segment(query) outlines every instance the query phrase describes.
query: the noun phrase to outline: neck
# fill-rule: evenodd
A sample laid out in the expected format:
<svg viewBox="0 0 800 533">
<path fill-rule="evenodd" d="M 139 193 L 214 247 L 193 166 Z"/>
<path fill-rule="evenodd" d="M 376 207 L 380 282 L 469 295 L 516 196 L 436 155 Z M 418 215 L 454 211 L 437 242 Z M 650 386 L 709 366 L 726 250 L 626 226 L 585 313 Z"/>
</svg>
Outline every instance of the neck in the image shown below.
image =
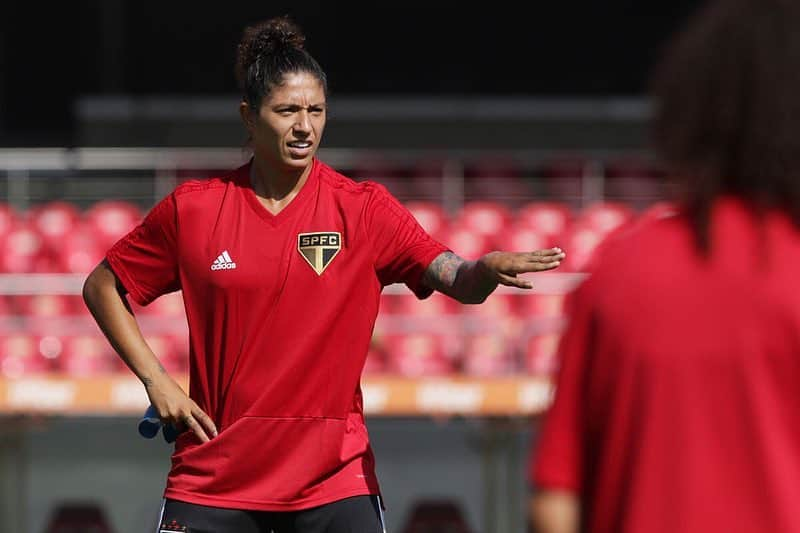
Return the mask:
<svg viewBox="0 0 800 533">
<path fill-rule="evenodd" d="M 250 170 L 250 180 L 256 195 L 265 200 L 277 203 L 288 202 L 293 198 L 306 182 L 311 170 L 312 164 L 301 170 L 293 171 L 279 170 L 254 157 Z"/>
</svg>

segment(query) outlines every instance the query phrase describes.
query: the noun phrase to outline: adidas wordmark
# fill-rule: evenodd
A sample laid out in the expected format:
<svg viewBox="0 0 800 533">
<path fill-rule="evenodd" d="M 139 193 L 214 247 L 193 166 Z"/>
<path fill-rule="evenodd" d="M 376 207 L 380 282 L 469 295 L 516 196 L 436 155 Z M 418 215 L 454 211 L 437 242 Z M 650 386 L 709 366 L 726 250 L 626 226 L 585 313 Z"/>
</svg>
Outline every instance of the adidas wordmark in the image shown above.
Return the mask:
<svg viewBox="0 0 800 533">
<path fill-rule="evenodd" d="M 237 264 L 232 260 L 227 250 L 223 251 L 211 265 L 211 270 L 214 271 L 218 270 L 235 269 Z"/>
</svg>

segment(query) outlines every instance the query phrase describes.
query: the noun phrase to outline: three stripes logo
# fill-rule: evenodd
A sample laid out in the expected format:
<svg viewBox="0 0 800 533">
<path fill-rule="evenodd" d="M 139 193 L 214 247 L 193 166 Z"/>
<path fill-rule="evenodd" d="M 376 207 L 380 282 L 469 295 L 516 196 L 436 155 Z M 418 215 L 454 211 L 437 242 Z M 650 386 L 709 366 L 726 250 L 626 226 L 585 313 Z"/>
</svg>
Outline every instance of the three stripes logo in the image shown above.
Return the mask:
<svg viewBox="0 0 800 533">
<path fill-rule="evenodd" d="M 211 268 L 212 271 L 235 269 L 236 267 L 236 263 L 232 259 L 227 250 L 225 250 L 218 256 L 216 260 L 212 263 Z"/>
<path fill-rule="evenodd" d="M 341 249 L 341 234 L 337 232 L 316 232 L 312 233 L 302 233 L 298 235 L 298 250 L 301 255 L 317 274 L 321 275 Z"/>
</svg>

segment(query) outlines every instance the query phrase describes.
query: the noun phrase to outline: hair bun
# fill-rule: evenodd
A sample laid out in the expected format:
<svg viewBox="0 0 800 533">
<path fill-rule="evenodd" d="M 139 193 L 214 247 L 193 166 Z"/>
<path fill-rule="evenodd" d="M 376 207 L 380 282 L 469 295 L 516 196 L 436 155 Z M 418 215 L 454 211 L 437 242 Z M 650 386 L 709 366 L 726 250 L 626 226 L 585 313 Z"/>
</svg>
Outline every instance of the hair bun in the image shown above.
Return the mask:
<svg viewBox="0 0 800 533">
<path fill-rule="evenodd" d="M 295 49 L 304 50 L 305 36 L 297 25 L 286 16 L 280 16 L 245 28 L 242 38 L 238 47 L 236 71 L 237 79 L 242 86 L 249 66 L 258 62 L 261 57 L 285 50 Z"/>
</svg>

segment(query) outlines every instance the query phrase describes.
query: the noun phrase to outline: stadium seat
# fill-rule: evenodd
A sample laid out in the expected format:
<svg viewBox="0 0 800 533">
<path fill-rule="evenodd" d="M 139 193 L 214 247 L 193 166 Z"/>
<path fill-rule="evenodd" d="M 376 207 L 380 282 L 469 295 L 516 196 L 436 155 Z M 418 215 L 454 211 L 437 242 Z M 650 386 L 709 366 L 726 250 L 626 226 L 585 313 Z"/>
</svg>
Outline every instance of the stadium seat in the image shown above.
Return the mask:
<svg viewBox="0 0 800 533">
<path fill-rule="evenodd" d="M 502 250 L 520 252 L 527 252 L 547 248 L 556 244 L 557 239 L 538 232 L 530 227 L 516 225 L 508 228 L 500 232 L 494 240 L 497 248 Z"/>
<path fill-rule="evenodd" d="M 468 260 L 474 260 L 493 250 L 492 241 L 488 236 L 463 227 L 454 227 L 443 235 L 441 242 L 455 253 Z"/>
<path fill-rule="evenodd" d="M 461 364 L 462 372 L 467 375 L 482 377 L 510 375 L 517 371 L 515 344 L 512 339 L 501 333 L 485 333 L 487 334 L 468 335 L 465 340 Z"/>
<path fill-rule="evenodd" d="M 116 372 L 120 367 L 121 361 L 113 352 L 107 340 L 98 334 L 94 335 L 81 334 L 63 338 L 64 346 L 58 361 L 58 367 L 60 371 L 73 377 L 85 377 L 106 375 Z"/>
<path fill-rule="evenodd" d="M 20 216 L 18 212 L 11 206 L 4 203 L 0 203 L 0 242 L 2 242 L 10 231 L 16 227 L 19 222 Z"/>
<path fill-rule="evenodd" d="M 23 295 L 15 296 L 16 307 L 20 313 L 30 318 L 53 317 L 60 317 L 73 315 L 83 310 L 79 305 L 79 297 L 71 295 L 51 294 L 36 294 L 32 295 Z"/>
<path fill-rule="evenodd" d="M 114 200 L 105 200 L 96 203 L 84 213 L 84 218 L 99 247 L 104 251 L 111 247 L 114 243 L 129 232 L 141 222 L 143 214 L 137 206 L 129 202 Z"/>
<path fill-rule="evenodd" d="M 432 333 L 410 333 L 406 334 L 393 334 L 384 336 L 388 359 L 388 367 L 391 372 L 406 377 L 441 376 L 451 374 L 455 369 L 452 359 L 446 353 L 443 335 Z"/>
<path fill-rule="evenodd" d="M 44 533 L 114 533 L 112 528 L 101 505 L 93 502 L 65 502 L 60 504 L 52 511 L 50 519 Z"/>
<path fill-rule="evenodd" d="M 534 317 L 558 317 L 563 315 L 564 294 L 549 294 L 537 293 L 535 292 L 523 295 L 517 298 L 517 314 L 524 320 Z"/>
<path fill-rule="evenodd" d="M 43 356 L 40 350 L 40 340 L 37 336 L 21 333 L 13 333 L 6 335 L 0 336 L 0 373 L 7 378 L 17 378 L 34 375 L 41 375 L 50 372 L 52 367 L 50 360 Z"/>
<path fill-rule="evenodd" d="M 5 240 L 0 244 L 2 253 L 0 255 L 0 271 L 11 273 L 21 273 L 44 272 L 52 271 L 52 260 L 46 252 L 42 237 L 35 231 L 22 225 L 18 225 L 7 234 Z"/>
<path fill-rule="evenodd" d="M 452 500 L 443 499 L 420 500 L 414 503 L 405 522 L 402 533 L 472 533 L 460 504 Z"/>
<path fill-rule="evenodd" d="M 425 201 L 411 201 L 404 204 L 407 208 L 427 233 L 433 237 L 439 239 L 444 236 L 449 224 L 448 217 L 441 205 L 435 202 Z"/>
<path fill-rule="evenodd" d="M 81 213 L 75 205 L 64 201 L 54 201 L 32 208 L 28 213 L 29 227 L 34 230 L 42 237 L 44 246 L 54 253 L 58 252 L 64 244 L 66 236 L 75 230 L 81 219 Z"/>
<path fill-rule="evenodd" d="M 588 206 L 580 211 L 577 215 L 576 224 L 599 232 L 603 234 L 607 234 L 621 226 L 633 220 L 636 216 L 634 209 L 628 204 L 620 202 L 600 202 Z"/>
<path fill-rule="evenodd" d="M 512 213 L 508 206 L 499 202 L 485 201 L 473 201 L 466 203 L 456 217 L 454 224 L 457 227 L 469 230 L 475 233 L 487 236 L 493 239 L 504 230 L 509 227 L 513 219 Z"/>
<path fill-rule="evenodd" d="M 558 238 L 568 229 L 572 221 L 573 215 L 572 210 L 566 204 L 555 202 L 529 202 L 516 211 L 516 226 L 524 228 L 528 228 L 542 235 L 553 238 Z"/>
<path fill-rule="evenodd" d="M 165 334 L 145 334 L 144 337 L 146 342 L 168 373 L 178 375 L 187 373 L 189 368 L 188 353 L 184 348 L 183 344 L 176 336 Z M 120 367 L 123 371 L 128 369 Z"/>
<path fill-rule="evenodd" d="M 57 268 L 59 272 L 87 274 L 93 270 L 103 258 L 107 249 L 87 227 L 83 225 L 78 227 L 72 232 L 64 236 L 64 242 L 57 256 Z"/>
<path fill-rule="evenodd" d="M 554 376 L 558 367 L 558 349 L 560 338 L 560 333 L 548 333 L 530 337 L 525 344 L 525 352 L 523 358 L 523 363 L 525 372 L 531 375 L 540 376 Z"/>
</svg>

